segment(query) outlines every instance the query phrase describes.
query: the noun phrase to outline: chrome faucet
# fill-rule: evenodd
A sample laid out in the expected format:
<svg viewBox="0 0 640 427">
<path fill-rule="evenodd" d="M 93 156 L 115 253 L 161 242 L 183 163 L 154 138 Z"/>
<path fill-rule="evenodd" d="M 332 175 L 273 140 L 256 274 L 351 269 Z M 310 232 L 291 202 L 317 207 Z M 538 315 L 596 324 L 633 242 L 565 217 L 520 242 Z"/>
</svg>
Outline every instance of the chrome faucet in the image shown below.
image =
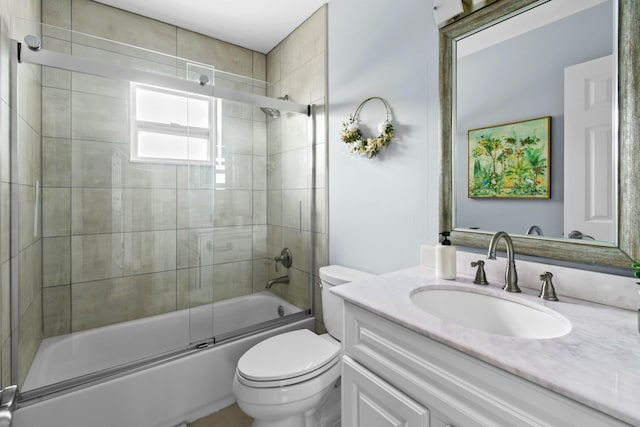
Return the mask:
<svg viewBox="0 0 640 427">
<path fill-rule="evenodd" d="M 502 238 L 505 242 L 507 250 L 507 265 L 505 275 L 505 284 L 503 289 L 509 292 L 520 293 L 521 291 L 518 285 L 518 280 L 515 263 L 515 255 L 512 241 L 509 235 L 503 231 L 499 231 L 494 234 L 490 242 L 487 257 L 489 259 L 496 260 L 496 248 L 498 241 Z"/>
<path fill-rule="evenodd" d="M 269 289 L 275 284 L 280 283 L 284 284 L 288 284 L 290 280 L 288 275 L 284 276 L 283 276 L 269 280 L 266 284 L 265 289 Z"/>
</svg>

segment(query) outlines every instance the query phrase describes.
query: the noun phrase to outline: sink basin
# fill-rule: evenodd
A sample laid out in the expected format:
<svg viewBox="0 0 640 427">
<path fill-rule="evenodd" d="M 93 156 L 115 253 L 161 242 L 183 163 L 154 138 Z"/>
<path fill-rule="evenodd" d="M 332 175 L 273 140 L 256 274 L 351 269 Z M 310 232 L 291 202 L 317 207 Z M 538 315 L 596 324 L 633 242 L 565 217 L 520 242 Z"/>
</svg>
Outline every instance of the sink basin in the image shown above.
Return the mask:
<svg viewBox="0 0 640 427">
<path fill-rule="evenodd" d="M 536 339 L 544 339 L 560 337 L 568 333 L 571 329 L 571 324 L 564 316 L 544 307 L 538 307 L 485 293 L 454 289 L 433 288 L 419 290 L 411 295 L 412 302 L 424 311 L 442 320 L 468 328 L 499 335 L 521 338 Z"/>
</svg>

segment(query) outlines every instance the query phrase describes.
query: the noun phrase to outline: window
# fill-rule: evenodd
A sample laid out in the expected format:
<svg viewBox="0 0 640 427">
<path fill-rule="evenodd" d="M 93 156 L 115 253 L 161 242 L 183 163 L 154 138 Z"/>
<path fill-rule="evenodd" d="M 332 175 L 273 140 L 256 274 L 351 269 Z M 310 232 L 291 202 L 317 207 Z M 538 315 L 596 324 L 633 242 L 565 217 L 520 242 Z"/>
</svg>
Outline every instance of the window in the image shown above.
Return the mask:
<svg viewBox="0 0 640 427">
<path fill-rule="evenodd" d="M 195 95 L 189 93 L 132 83 L 131 88 L 131 161 L 180 164 L 193 163 L 211 163 L 213 155 L 214 123 L 214 105 L 213 98 Z"/>
</svg>

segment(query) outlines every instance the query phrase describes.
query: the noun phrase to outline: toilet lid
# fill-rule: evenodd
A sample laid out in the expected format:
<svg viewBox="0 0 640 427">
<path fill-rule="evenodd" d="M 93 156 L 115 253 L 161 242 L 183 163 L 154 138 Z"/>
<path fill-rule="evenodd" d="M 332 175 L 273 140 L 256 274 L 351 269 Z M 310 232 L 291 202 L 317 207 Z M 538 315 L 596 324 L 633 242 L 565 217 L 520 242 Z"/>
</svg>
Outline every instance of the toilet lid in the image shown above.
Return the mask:
<svg viewBox="0 0 640 427">
<path fill-rule="evenodd" d="M 239 360 L 237 366 L 237 372 L 244 378 L 255 381 L 270 381 L 287 379 L 302 376 L 329 364 L 339 357 L 340 346 L 336 343 L 320 337 L 307 329 L 288 332 L 266 339 L 248 350 Z"/>
</svg>

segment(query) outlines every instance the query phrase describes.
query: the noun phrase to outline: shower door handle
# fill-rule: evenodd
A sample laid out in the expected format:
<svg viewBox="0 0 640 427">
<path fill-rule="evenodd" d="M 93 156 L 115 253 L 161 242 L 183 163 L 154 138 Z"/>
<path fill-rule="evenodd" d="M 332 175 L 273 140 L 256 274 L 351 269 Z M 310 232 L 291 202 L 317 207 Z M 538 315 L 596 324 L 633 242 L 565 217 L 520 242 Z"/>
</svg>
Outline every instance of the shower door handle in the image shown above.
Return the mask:
<svg viewBox="0 0 640 427">
<path fill-rule="evenodd" d="M 18 387 L 14 385 L 7 387 L 0 391 L 0 427 L 11 427 L 13 418 L 13 413 L 17 406 L 18 391 Z"/>
</svg>

